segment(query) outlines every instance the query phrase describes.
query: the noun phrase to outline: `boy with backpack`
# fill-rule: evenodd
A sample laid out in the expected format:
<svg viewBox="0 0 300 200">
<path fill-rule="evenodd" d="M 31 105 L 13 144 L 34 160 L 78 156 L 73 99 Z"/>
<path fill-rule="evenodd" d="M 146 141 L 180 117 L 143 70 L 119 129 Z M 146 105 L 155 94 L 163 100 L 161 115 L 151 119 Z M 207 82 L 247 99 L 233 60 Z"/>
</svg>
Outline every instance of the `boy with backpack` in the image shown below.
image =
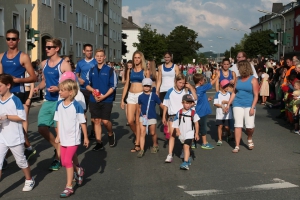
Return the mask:
<svg viewBox="0 0 300 200">
<path fill-rule="evenodd" d="M 182 102 L 183 108 L 178 111 L 175 117 L 173 122 L 172 127 L 175 128 L 176 134 L 176 136 L 179 136 L 179 139 L 183 145 L 184 158 L 184 162 L 180 165 L 180 169 L 187 170 L 189 169 L 189 165 L 191 165 L 190 150 L 194 137 L 197 142 L 199 139 L 199 126 L 198 121 L 200 120 L 199 116 L 194 112 L 196 111 L 190 108 L 194 105 L 194 101 L 193 97 L 189 94 L 187 94 L 182 97 Z"/>
</svg>

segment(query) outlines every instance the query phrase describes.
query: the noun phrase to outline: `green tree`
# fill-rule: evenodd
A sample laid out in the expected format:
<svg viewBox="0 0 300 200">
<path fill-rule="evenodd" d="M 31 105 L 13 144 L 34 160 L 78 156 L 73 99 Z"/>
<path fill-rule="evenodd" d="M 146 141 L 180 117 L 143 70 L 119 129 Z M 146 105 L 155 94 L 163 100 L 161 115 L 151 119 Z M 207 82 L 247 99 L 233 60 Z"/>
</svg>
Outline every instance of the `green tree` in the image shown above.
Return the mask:
<svg viewBox="0 0 300 200">
<path fill-rule="evenodd" d="M 134 43 L 133 46 L 138 48 L 136 49 L 144 53 L 144 55 L 147 60 L 154 60 L 158 63 L 160 62 L 163 56 L 163 53 L 167 50 L 166 37 L 165 35 L 157 33 L 156 29 L 152 30 L 151 25 L 146 23 L 144 27 L 139 29 L 139 32 L 138 37 L 139 43 Z"/>
<path fill-rule="evenodd" d="M 270 30 L 264 30 L 266 31 L 257 32 L 253 32 L 249 35 L 245 41 L 244 46 L 244 51 L 246 52 L 247 56 L 253 58 L 260 54 L 262 56 L 269 56 L 275 54 L 277 51 L 276 46 L 269 41 L 270 37 L 269 34 L 274 32 Z"/>
<path fill-rule="evenodd" d="M 204 55 L 206 54 L 204 54 L 200 52 L 201 53 L 198 53 L 196 61 L 198 63 L 204 64 L 208 64 L 208 61 L 206 56 Z"/>
<path fill-rule="evenodd" d="M 196 57 L 197 55 L 197 50 L 202 47 L 202 44 L 197 41 L 196 40 L 198 36 L 198 34 L 193 30 L 187 28 L 187 27 L 181 25 L 176 27 L 175 28 L 167 37 L 168 50 L 169 50 L 173 53 L 173 57 L 174 63 L 177 63 L 182 62 L 185 57 Z"/>
</svg>

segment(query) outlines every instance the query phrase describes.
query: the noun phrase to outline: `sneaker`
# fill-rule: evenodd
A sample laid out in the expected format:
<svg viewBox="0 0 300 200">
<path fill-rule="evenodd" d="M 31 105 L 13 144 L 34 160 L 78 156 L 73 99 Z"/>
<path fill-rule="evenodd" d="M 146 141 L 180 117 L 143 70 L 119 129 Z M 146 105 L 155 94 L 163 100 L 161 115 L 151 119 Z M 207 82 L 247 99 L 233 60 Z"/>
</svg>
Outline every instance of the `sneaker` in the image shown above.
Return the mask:
<svg viewBox="0 0 300 200">
<path fill-rule="evenodd" d="M 24 153 L 26 157 L 27 162 L 32 156 L 36 154 L 36 150 L 34 149 L 30 149 L 32 150 L 25 149 Z"/>
<path fill-rule="evenodd" d="M 54 171 L 56 171 L 60 169 L 61 168 L 61 164 L 60 161 L 56 160 L 53 160 L 53 161 L 50 167 L 49 166 L 49 170 Z"/>
<path fill-rule="evenodd" d="M 185 170 L 189 170 L 189 164 L 187 162 L 183 162 L 180 166 L 180 169 Z"/>
<path fill-rule="evenodd" d="M 295 135 L 296 134 L 299 134 L 299 130 L 294 130 Z"/>
<path fill-rule="evenodd" d="M 101 143 L 97 143 L 93 149 L 91 150 L 96 151 L 103 150 L 104 149 L 102 141 Z"/>
<path fill-rule="evenodd" d="M 187 164 L 190 166 L 191 165 L 192 157 L 189 157 Z"/>
<path fill-rule="evenodd" d="M 65 198 L 71 196 L 74 192 L 73 188 L 65 188 L 64 190 L 60 195 L 61 198 Z"/>
<path fill-rule="evenodd" d="M 214 146 L 208 143 L 204 144 L 202 144 L 201 147 L 203 149 L 214 149 Z"/>
<path fill-rule="evenodd" d="M 196 147 L 196 145 L 194 141 L 191 146 L 192 149 L 195 149 Z"/>
<path fill-rule="evenodd" d="M 182 150 L 180 157 L 182 160 L 184 157 L 184 151 Z"/>
<path fill-rule="evenodd" d="M 35 182 L 33 178 L 30 180 L 25 180 L 25 183 L 23 188 L 22 191 L 31 191 L 33 188 L 35 184 Z"/>
<path fill-rule="evenodd" d="M 159 150 L 159 146 L 155 146 L 151 147 L 151 151 L 150 149 L 151 153 L 157 153 Z"/>
<path fill-rule="evenodd" d="M 95 133 L 92 129 L 91 132 L 89 136 L 89 139 L 93 140 L 94 138 L 95 140 Z"/>
<path fill-rule="evenodd" d="M 4 170 L 8 168 L 8 163 L 6 159 L 3 160 L 2 170 Z"/>
<path fill-rule="evenodd" d="M 114 147 L 115 143 L 115 134 L 113 131 L 113 135 L 109 136 L 108 137 L 109 145 L 110 147 Z"/>
<path fill-rule="evenodd" d="M 165 161 L 167 163 L 171 163 L 173 159 L 173 156 L 170 154 L 169 153 Z"/>
<path fill-rule="evenodd" d="M 144 150 L 140 150 L 137 155 L 138 158 L 142 158 L 144 155 Z"/>
<path fill-rule="evenodd" d="M 218 139 L 217 146 L 221 146 L 222 144 L 222 142 L 223 141 L 219 140 Z"/>
<path fill-rule="evenodd" d="M 76 184 L 79 186 L 81 186 L 83 181 L 84 169 L 81 167 L 80 166 L 76 174 Z"/>
</svg>

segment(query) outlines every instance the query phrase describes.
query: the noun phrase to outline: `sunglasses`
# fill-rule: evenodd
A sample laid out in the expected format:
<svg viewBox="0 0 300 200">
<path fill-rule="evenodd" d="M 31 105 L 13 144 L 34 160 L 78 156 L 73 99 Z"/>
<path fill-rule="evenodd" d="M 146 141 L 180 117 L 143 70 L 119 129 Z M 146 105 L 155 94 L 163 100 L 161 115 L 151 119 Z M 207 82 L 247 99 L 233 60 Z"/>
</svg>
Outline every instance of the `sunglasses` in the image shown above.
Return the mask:
<svg viewBox="0 0 300 200">
<path fill-rule="evenodd" d="M 9 40 L 16 41 L 17 41 L 18 38 L 11 38 L 7 37 L 6 40 L 7 41 L 11 41 Z"/>
<path fill-rule="evenodd" d="M 45 46 L 46 49 L 49 50 L 52 48 L 56 48 L 56 46 Z"/>
</svg>

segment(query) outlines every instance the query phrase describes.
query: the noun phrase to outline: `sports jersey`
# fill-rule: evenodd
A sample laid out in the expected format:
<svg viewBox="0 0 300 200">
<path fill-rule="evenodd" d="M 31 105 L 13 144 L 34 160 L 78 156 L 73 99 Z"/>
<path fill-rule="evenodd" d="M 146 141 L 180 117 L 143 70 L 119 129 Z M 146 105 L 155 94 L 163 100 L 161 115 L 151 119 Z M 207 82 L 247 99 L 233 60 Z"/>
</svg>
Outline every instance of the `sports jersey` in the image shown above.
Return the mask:
<svg viewBox="0 0 300 200">
<path fill-rule="evenodd" d="M 81 142 L 81 128 L 80 124 L 85 123 L 86 121 L 84 115 L 84 111 L 82 107 L 76 100 L 72 101 L 69 105 L 64 105 L 64 102 L 65 101 L 61 100 L 57 102 L 56 112 L 55 110 L 54 120 L 58 122 L 58 128 L 61 146 L 72 146 L 79 145 Z"/>
<path fill-rule="evenodd" d="M 7 119 L 3 121 L 0 121 L 1 125 L 0 132 L 0 143 L 4 144 L 7 146 L 14 146 L 19 145 L 25 142 L 24 137 L 23 129 L 22 125 L 22 121 L 16 122 Z M 7 115 L 16 115 L 21 118 L 21 119 L 26 120 L 26 116 L 23 105 L 20 99 L 13 94 L 5 101 L 1 101 L 0 99 L 0 116 Z"/>
<path fill-rule="evenodd" d="M 148 115 L 148 119 L 156 119 L 156 112 L 155 108 L 156 104 L 160 105 L 161 103 L 161 102 L 158 96 L 153 92 L 152 91 L 151 100 L 149 106 Z M 151 94 L 147 94 L 143 93 L 138 97 L 138 104 L 141 105 L 141 115 L 146 115 L 146 112 L 149 99 L 150 95 Z"/>
<path fill-rule="evenodd" d="M 230 92 L 226 92 L 224 95 L 223 93 L 219 91 L 219 92 L 216 93 L 214 99 L 214 104 L 217 104 L 222 105 L 222 101 L 229 101 L 231 93 Z M 216 119 L 221 120 L 228 119 L 232 119 L 232 112 L 231 108 L 229 108 L 229 112 L 227 113 L 223 113 L 223 112 L 222 108 L 216 108 Z M 227 104 L 223 104 L 226 106 L 227 106 Z"/>
<path fill-rule="evenodd" d="M 211 114 L 212 111 L 211 110 L 210 105 L 208 101 L 208 97 L 207 96 L 206 91 L 210 90 L 212 87 L 211 83 L 208 83 L 201 86 L 197 86 L 196 89 L 196 93 L 198 98 L 197 99 L 196 112 L 199 116 L 200 117 L 207 116 L 205 115 Z"/>
<path fill-rule="evenodd" d="M 225 79 L 227 79 L 229 81 L 233 80 L 233 78 L 232 71 L 228 70 L 228 75 L 229 76 L 225 77 L 222 70 L 220 70 L 220 74 L 219 81 L 220 82 Z"/>
<path fill-rule="evenodd" d="M 133 70 L 131 70 L 130 73 L 130 82 L 133 83 L 142 83 L 142 81 L 145 77 L 144 74 L 144 70 L 139 71 L 141 72 L 136 72 Z"/>
<path fill-rule="evenodd" d="M 160 92 L 165 92 L 169 90 L 169 89 L 173 87 L 174 83 L 174 79 L 176 75 L 175 72 L 175 67 L 174 63 L 170 68 L 165 67 L 164 63 L 162 66 L 162 79 L 161 77 L 162 82 L 160 88 Z"/>
<path fill-rule="evenodd" d="M 176 88 L 172 88 L 168 90 L 165 96 L 163 101 L 163 105 L 167 106 L 168 108 L 168 114 L 171 115 L 175 115 L 182 107 L 183 109 L 182 101 L 182 97 L 186 94 L 190 94 L 190 92 L 184 89 L 179 92 L 174 89 Z"/>
<path fill-rule="evenodd" d="M 59 92 L 49 92 L 48 90 L 50 86 L 58 86 L 59 84 L 59 80 L 62 73 L 61 70 L 61 64 L 63 61 L 63 59 L 61 59 L 59 63 L 53 67 L 50 67 L 48 64 L 49 58 L 46 62 L 44 69 L 43 67 L 43 72 L 45 80 L 46 85 L 45 92 L 45 99 L 49 101 L 57 101 L 59 96 Z"/>
<path fill-rule="evenodd" d="M 85 99 L 83 94 L 79 89 L 78 92 L 74 99 L 81 105 L 84 110 L 86 109 Z M 59 97 L 58 101 L 63 100 L 60 96 Z"/>
<path fill-rule="evenodd" d="M 17 78 L 24 78 L 26 69 L 21 65 L 20 60 L 21 51 L 19 51 L 17 55 L 13 58 L 11 59 L 7 58 L 7 52 L 5 52 L 2 58 L 1 62 L 3 69 L 3 73 L 9 74 Z M 24 87 L 24 83 L 14 83 L 10 90 L 10 92 L 19 92 L 23 93 L 25 92 Z"/>
<path fill-rule="evenodd" d="M 183 141 L 187 139 L 193 139 L 194 137 L 195 130 L 192 129 L 192 121 L 190 117 L 182 116 L 181 115 L 180 126 L 179 123 L 179 111 L 177 112 L 172 125 L 173 128 L 179 128 L 180 132 L 179 140 Z M 193 122 L 196 122 L 200 120 L 200 117 L 195 113 L 193 117 Z M 192 114 L 191 109 L 185 112 L 182 112 L 183 115 L 187 115 L 189 116 Z M 182 119 L 185 118 L 184 120 Z"/>
<path fill-rule="evenodd" d="M 88 61 L 85 59 L 83 59 L 77 62 L 77 67 L 76 65 L 75 73 L 79 73 L 81 78 L 85 81 L 86 81 L 87 74 L 92 67 L 97 66 L 98 63 L 97 63 L 96 59 L 93 58 L 89 61 Z M 83 86 L 85 85 L 80 85 L 81 90 L 82 89 L 87 89 Z"/>
</svg>

